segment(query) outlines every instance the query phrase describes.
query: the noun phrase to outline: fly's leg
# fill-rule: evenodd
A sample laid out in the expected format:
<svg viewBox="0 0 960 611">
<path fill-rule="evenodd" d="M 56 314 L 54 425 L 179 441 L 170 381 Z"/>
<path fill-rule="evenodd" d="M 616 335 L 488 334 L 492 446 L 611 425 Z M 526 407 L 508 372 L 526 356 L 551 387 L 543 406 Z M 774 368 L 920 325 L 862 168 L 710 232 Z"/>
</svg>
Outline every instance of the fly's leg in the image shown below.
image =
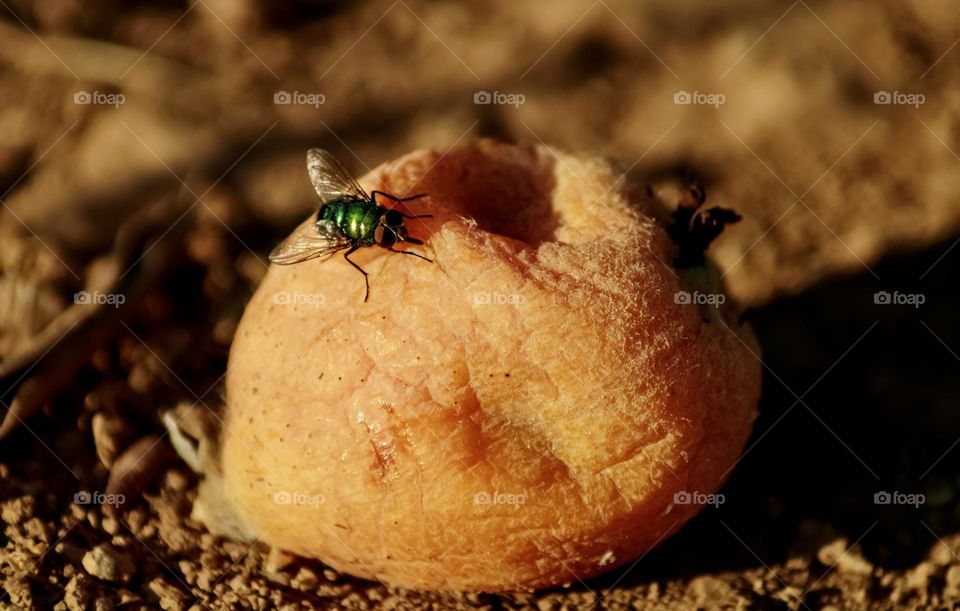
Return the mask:
<svg viewBox="0 0 960 611">
<path fill-rule="evenodd" d="M 377 204 L 375 196 L 380 195 L 393 201 L 396 203 L 402 203 L 418 199 L 426 196 L 426 193 L 416 195 L 404 198 L 398 198 L 390 194 L 380 191 L 375 190 L 371 192 L 371 198 L 374 204 Z M 394 208 L 394 210 L 406 219 L 412 219 L 431 218 L 434 216 L 430 214 L 420 215 L 408 215 Z"/>
<path fill-rule="evenodd" d="M 376 190 L 371 192 L 371 199 L 376 205 L 376 196 L 379 195 L 389 199 L 397 203 L 400 203 L 414 200 L 425 197 L 428 194 L 423 193 L 408 197 L 404 198 L 398 198 L 388 193 Z"/>
<path fill-rule="evenodd" d="M 411 251 L 404 251 L 396 250 L 392 248 L 386 249 L 392 252 L 414 256 L 422 259 L 432 264 L 433 260 L 426 257 L 415 252 Z"/>
<path fill-rule="evenodd" d="M 365 283 L 365 293 L 364 302 L 367 302 L 369 294 L 369 286 L 368 273 L 364 271 L 361 267 L 349 258 L 349 255 L 359 249 L 359 245 L 353 244 L 344 255 L 345 260 L 363 275 Z"/>
<path fill-rule="evenodd" d="M 407 236 L 403 241 L 409 243 L 417 245 L 423 245 L 423 241 L 412 237 Z M 421 258 L 432 263 L 433 260 L 418 254 L 412 251 L 394 251 L 397 252 L 402 252 L 405 254 L 410 254 Z"/>
</svg>

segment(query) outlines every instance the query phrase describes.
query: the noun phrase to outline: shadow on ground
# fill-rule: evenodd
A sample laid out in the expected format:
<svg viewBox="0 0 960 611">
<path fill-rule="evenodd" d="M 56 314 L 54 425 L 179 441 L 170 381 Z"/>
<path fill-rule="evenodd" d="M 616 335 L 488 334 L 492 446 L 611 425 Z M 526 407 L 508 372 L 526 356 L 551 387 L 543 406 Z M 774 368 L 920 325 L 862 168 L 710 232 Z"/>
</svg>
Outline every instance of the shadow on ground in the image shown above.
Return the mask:
<svg viewBox="0 0 960 611">
<path fill-rule="evenodd" d="M 952 251 L 953 239 L 920 252 L 891 258 L 857 275 L 828 280 L 796 296 L 786 298 L 748 313 L 763 347 L 765 367 L 760 415 L 746 450 L 724 489 L 725 503 L 718 508 L 706 507 L 688 526 L 630 570 L 622 570 L 587 583 L 598 592 L 619 581 L 619 587 L 778 564 L 797 554 L 815 558 L 817 549 L 839 535 L 860 543 L 864 556 L 878 566 L 895 570 L 915 566 L 941 538 L 960 529 L 957 471 L 960 466 L 960 421 L 955 412 L 960 391 L 960 333 L 957 278 L 960 267 L 960 249 Z M 901 503 L 909 499 L 893 495 L 924 494 L 924 502 L 917 507 Z M 879 504 L 875 496 L 886 492 L 895 502 Z M 890 301 L 923 301 L 922 305 L 883 303 L 888 295 Z M 827 572 L 814 561 L 813 568 Z"/>
</svg>

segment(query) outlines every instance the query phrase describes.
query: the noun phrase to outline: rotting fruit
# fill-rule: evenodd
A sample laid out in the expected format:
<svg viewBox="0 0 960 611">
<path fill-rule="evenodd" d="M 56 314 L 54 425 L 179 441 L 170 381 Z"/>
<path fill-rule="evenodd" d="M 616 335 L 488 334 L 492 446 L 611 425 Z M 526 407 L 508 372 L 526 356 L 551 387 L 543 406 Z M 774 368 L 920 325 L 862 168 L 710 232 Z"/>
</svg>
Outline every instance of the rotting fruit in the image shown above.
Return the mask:
<svg viewBox="0 0 960 611">
<path fill-rule="evenodd" d="M 681 527 L 719 487 L 739 457 L 755 416 L 761 379 L 756 340 L 723 294 L 717 271 L 708 263 L 675 266 L 680 249 L 665 217 L 649 200 L 631 195 L 610 165 L 537 146 L 521 147 L 484 140 L 448 150 L 419 151 L 382 166 L 360 181 L 366 187 L 400 195 L 425 192 L 416 209 L 434 216 L 409 222 L 434 265 L 371 248 L 353 255 L 371 277 L 370 301 L 362 303 L 355 269 L 337 259 L 271 267 L 245 311 L 231 351 L 227 381 L 227 410 L 218 463 L 201 490 L 199 512 L 213 529 L 234 523 L 234 531 L 361 577 L 422 589 L 498 591 L 547 587 L 583 579 L 633 561 Z"/>
</svg>

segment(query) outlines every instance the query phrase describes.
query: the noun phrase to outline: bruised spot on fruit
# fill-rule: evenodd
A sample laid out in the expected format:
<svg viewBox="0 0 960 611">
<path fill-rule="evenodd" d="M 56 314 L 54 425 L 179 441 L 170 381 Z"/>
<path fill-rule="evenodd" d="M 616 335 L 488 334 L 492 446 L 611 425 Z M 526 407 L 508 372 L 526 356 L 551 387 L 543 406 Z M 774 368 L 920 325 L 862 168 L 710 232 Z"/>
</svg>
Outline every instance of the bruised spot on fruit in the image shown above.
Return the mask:
<svg viewBox="0 0 960 611">
<path fill-rule="evenodd" d="M 389 437 L 389 433 L 385 432 L 380 424 L 370 425 L 361 411 L 357 416 L 357 423 L 361 425 L 368 436 L 374 459 L 373 465 L 375 474 L 378 480 L 382 482 L 389 477 L 397 459 L 396 442 Z"/>
<path fill-rule="evenodd" d="M 382 166 L 360 181 L 363 186 L 402 196 L 426 192 L 430 197 L 406 203 L 408 213 L 434 216 L 409 222 L 432 266 L 378 249 L 362 249 L 351 255 L 370 275 L 371 291 L 366 304 L 353 267 L 338 258 L 270 268 L 247 307 L 231 352 L 227 376 L 227 404 L 219 464 L 208 472 L 197 499 L 214 531 L 230 522 L 238 533 L 301 555 L 318 558 L 340 571 L 403 586 L 430 589 L 490 591 L 552 587 L 630 563 L 673 533 L 702 508 L 688 501 L 714 494 L 738 459 L 751 428 L 760 391 L 759 349 L 748 326 L 738 324 L 739 310 L 723 296 L 719 272 L 710 264 L 674 268 L 683 248 L 648 202 L 634 201 L 613 168 L 599 160 L 560 153 L 548 148 L 482 141 L 446 150 L 419 151 Z M 280 294 L 312 296 L 311 307 L 273 306 Z M 711 228 L 693 229 L 687 220 L 688 243 L 702 245 Z"/>
</svg>

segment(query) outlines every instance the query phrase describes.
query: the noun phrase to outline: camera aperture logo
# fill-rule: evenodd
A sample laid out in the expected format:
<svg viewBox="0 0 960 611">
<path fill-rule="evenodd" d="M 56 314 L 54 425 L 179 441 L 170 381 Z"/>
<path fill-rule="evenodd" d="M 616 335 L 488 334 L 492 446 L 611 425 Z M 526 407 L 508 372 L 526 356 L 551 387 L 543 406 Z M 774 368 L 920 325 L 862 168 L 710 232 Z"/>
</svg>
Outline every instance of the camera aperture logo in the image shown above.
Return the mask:
<svg viewBox="0 0 960 611">
<path fill-rule="evenodd" d="M 517 507 L 526 503 L 526 494 L 520 493 L 507 493 L 496 491 L 493 492 L 483 491 L 476 493 L 473 498 L 474 505 L 511 505 Z"/>
<path fill-rule="evenodd" d="M 925 495 L 921 493 L 905 493 L 897 491 L 890 492 L 886 491 L 879 491 L 874 494 L 874 504 L 879 505 L 900 505 L 911 506 L 918 509 L 920 505 L 925 504 L 926 500 Z"/>
<path fill-rule="evenodd" d="M 325 503 L 325 496 L 321 494 L 309 493 L 298 491 L 278 491 L 273 496 L 273 502 L 278 505 L 289 505 L 317 507 Z"/>
<path fill-rule="evenodd" d="M 274 104 L 281 105 L 307 105 L 316 108 L 324 104 L 326 99 L 324 94 L 320 93 L 309 93 L 297 91 L 290 92 L 282 90 L 274 93 Z"/>
<path fill-rule="evenodd" d="M 79 491 L 74 494 L 73 503 L 77 505 L 97 505 L 112 506 L 118 508 L 125 504 L 125 496 L 122 494 L 105 494 L 98 491 Z"/>
<path fill-rule="evenodd" d="M 111 93 L 96 91 L 81 91 L 74 92 L 73 101 L 75 105 L 94 105 L 113 106 L 116 108 L 125 103 L 125 96 L 121 93 Z"/>
<path fill-rule="evenodd" d="M 726 295 L 722 293 L 701 293 L 698 291 L 690 292 L 681 290 L 674 294 L 674 303 L 681 305 L 706 305 L 718 308 L 726 302 Z"/>
<path fill-rule="evenodd" d="M 125 295 L 121 294 L 107 293 L 102 293 L 98 291 L 89 292 L 87 291 L 81 291 L 74 294 L 74 303 L 80 305 L 106 305 L 118 308 L 125 303 L 126 299 Z"/>
<path fill-rule="evenodd" d="M 285 291 L 281 291 L 273 295 L 273 303 L 280 305 L 289 305 L 298 306 L 303 305 L 318 308 L 325 303 L 325 295 L 317 293 L 301 293 L 298 291 L 291 292 Z"/>
<path fill-rule="evenodd" d="M 896 91 L 891 92 L 887 91 L 879 91 L 874 94 L 874 104 L 879 105 L 904 105 L 913 106 L 917 108 L 925 103 L 925 95 L 920 93 L 912 93 Z"/>
<path fill-rule="evenodd" d="M 674 105 L 705 105 L 717 108 L 721 105 L 725 104 L 726 99 L 724 94 L 695 91 L 691 92 L 682 90 L 674 93 L 673 98 Z"/>
<path fill-rule="evenodd" d="M 874 304 L 879 305 L 907 305 L 918 308 L 925 303 L 926 299 L 925 295 L 921 293 L 901 293 L 897 291 L 892 292 L 884 291 L 879 291 L 874 294 Z"/>
<path fill-rule="evenodd" d="M 478 91 L 474 93 L 473 100 L 475 105 L 511 105 L 516 108 L 525 103 L 525 95 L 518 93 L 511 93 L 496 91 L 491 92 L 487 91 Z"/>
<path fill-rule="evenodd" d="M 725 496 L 719 493 L 707 494 L 697 491 L 679 491 L 674 494 L 674 504 L 679 505 L 710 505 L 716 508 L 725 503 Z"/>
<path fill-rule="evenodd" d="M 484 292 L 479 292 L 474 294 L 474 305 L 519 305 L 525 302 L 525 297 L 521 294 L 514 293 Z"/>
</svg>

